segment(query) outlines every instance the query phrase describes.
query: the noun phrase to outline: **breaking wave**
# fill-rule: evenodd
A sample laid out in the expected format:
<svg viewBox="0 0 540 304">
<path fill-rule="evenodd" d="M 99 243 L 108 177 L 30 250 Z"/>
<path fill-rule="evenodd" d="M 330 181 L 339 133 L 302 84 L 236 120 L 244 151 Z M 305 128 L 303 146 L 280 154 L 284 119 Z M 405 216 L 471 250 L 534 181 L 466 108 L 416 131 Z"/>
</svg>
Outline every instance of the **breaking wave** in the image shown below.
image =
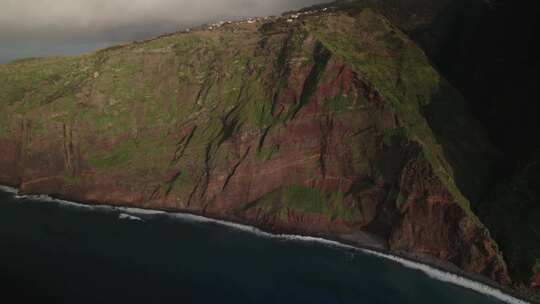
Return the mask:
<svg viewBox="0 0 540 304">
<path fill-rule="evenodd" d="M 463 287 L 497 299 L 510 304 L 529 304 L 529 303 L 504 293 L 500 290 L 489 286 L 482 283 L 447 272 L 431 267 L 431 266 L 408 260 L 395 256 L 387 254 L 366 249 L 359 249 L 363 252 L 369 255 L 380 257 L 400 264 L 405 267 L 423 272 L 430 277 L 437 280 Z"/>
<path fill-rule="evenodd" d="M 134 208 L 124 207 L 110 207 L 113 208 L 115 210 L 117 210 L 125 212 L 130 214 L 143 215 L 153 215 L 166 214 L 166 212 L 162 211 L 147 209 Z"/>
<path fill-rule="evenodd" d="M 12 187 L 6 186 L 0 186 L 0 191 L 1 191 L 9 193 L 17 194 L 18 193 L 18 189 Z"/>
<path fill-rule="evenodd" d="M 421 271 L 430 277 L 437 280 L 456 285 L 487 295 L 510 304 L 527 304 L 529 303 L 508 295 L 497 289 L 481 283 L 457 275 L 434 268 L 428 265 L 408 260 L 395 256 L 367 249 L 360 248 L 327 239 L 314 237 L 282 234 L 272 234 L 251 226 L 206 218 L 201 216 L 186 214 L 172 214 L 177 218 L 181 219 L 207 223 L 215 223 L 239 230 L 253 233 L 259 236 L 273 238 L 284 239 L 293 241 L 314 242 L 325 244 L 330 246 L 356 250 L 372 256 L 386 259 L 398 263 L 407 268 Z"/>
<path fill-rule="evenodd" d="M 443 271 L 425 264 L 409 260 L 396 256 L 367 249 L 360 248 L 334 241 L 322 238 L 305 236 L 282 234 L 272 234 L 251 226 L 207 218 L 200 216 L 188 214 L 180 214 L 176 213 L 171 215 L 182 220 L 195 221 L 205 223 L 213 223 L 248 232 L 253 233 L 259 236 L 264 237 L 282 239 L 293 241 L 314 242 L 324 244 L 329 246 L 355 250 L 368 255 L 374 256 L 395 262 L 407 268 L 421 271 L 430 277 L 437 280 L 459 286 L 497 299 L 510 304 L 529 304 L 529 303 L 504 293 L 500 290 L 495 288 L 452 273 Z"/>
<path fill-rule="evenodd" d="M 110 205 L 94 206 L 57 199 L 44 195 L 17 195 L 18 190 L 14 188 L 4 186 L 0 186 L 0 191 L 14 193 L 16 198 L 37 200 L 56 203 L 60 205 L 79 208 L 98 210 L 120 211 L 118 218 L 124 220 L 135 220 L 142 221 L 144 216 L 161 215 L 178 219 L 183 221 L 216 224 L 228 227 L 233 229 L 252 233 L 258 236 L 268 238 L 292 241 L 309 242 L 323 244 L 328 246 L 354 250 L 369 255 L 385 259 L 399 264 L 407 268 L 421 271 L 431 278 L 444 282 L 459 286 L 494 298 L 509 304 L 529 304 L 528 302 L 519 299 L 505 293 L 498 289 L 449 272 L 443 271 L 428 265 L 416 262 L 392 255 L 367 249 L 352 246 L 335 241 L 317 237 L 283 234 L 273 234 L 262 230 L 252 226 L 224 221 L 191 214 L 179 213 L 171 213 L 157 210 L 108 206 Z"/>
<path fill-rule="evenodd" d="M 120 213 L 118 216 L 118 219 L 122 220 L 139 221 L 144 221 L 139 217 L 124 213 Z"/>
</svg>

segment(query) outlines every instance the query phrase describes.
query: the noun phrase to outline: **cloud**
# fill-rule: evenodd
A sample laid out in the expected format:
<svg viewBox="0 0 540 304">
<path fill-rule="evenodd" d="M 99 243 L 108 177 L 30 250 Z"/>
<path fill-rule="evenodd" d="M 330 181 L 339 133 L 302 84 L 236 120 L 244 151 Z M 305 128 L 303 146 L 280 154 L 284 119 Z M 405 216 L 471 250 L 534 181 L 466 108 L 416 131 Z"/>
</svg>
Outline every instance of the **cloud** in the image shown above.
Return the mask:
<svg viewBox="0 0 540 304">
<path fill-rule="evenodd" d="M 220 20 L 254 16 L 277 15 L 285 11 L 325 2 L 330 0 L 0 0 L 0 63 L 20 58 L 55 55 L 72 55 L 122 42 L 137 40 L 199 24 Z"/>
<path fill-rule="evenodd" d="M 68 36 L 73 37 L 91 38 L 111 36 L 116 39 L 125 34 L 127 39 L 153 30 L 153 28 L 161 29 L 187 26 L 223 18 L 277 14 L 283 11 L 322 2 L 321 0 L 2 0 L 3 4 L 0 13 L 0 38 L 48 38 L 55 39 Z"/>
</svg>

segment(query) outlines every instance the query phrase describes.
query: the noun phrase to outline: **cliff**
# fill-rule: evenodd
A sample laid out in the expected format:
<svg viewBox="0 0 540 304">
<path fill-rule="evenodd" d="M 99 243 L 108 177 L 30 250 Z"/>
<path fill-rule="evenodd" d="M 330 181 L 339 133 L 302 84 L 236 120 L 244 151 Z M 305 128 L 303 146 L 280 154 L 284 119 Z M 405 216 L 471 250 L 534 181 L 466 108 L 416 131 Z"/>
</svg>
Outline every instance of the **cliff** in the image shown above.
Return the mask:
<svg viewBox="0 0 540 304">
<path fill-rule="evenodd" d="M 536 286 L 537 296 L 540 268 L 540 137 L 532 135 L 540 128 L 540 121 L 537 116 L 540 109 L 539 103 L 534 101 L 537 91 L 538 77 L 537 72 L 540 67 L 540 9 L 531 2 L 523 1 L 499 0 L 482 1 L 478 0 L 417 0 L 397 1 L 393 0 L 371 1 L 365 0 L 347 4 L 351 6 L 374 6 L 402 29 L 420 45 L 437 68 L 467 99 L 471 112 L 482 124 L 497 153 L 488 175 L 480 178 L 484 185 L 467 182 L 460 184 L 460 188 L 471 201 L 473 210 L 487 226 L 503 252 L 515 287 L 520 289 Z"/>
<path fill-rule="evenodd" d="M 210 26 L 70 58 L 31 59 L 0 66 L 0 184 L 18 185 L 23 193 L 42 193 L 94 204 L 112 204 L 198 213 L 282 231 L 339 236 L 363 232 L 382 240 L 390 251 L 432 256 L 447 261 L 468 272 L 480 274 L 504 285 L 512 282 L 496 242 L 469 206 L 469 199 L 486 187 L 485 182 L 496 154 L 480 124 L 472 118 L 463 97 L 436 71 L 425 54 L 405 33 L 380 14 L 366 7 L 335 9 L 309 10 L 279 18 L 267 18 Z"/>
</svg>

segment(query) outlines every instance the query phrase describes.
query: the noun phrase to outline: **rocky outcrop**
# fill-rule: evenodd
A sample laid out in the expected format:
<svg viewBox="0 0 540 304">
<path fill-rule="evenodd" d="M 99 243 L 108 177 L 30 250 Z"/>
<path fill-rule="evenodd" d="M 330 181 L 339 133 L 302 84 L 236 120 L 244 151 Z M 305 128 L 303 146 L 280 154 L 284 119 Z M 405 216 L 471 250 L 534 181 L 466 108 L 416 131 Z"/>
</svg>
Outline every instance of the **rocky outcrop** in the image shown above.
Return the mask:
<svg viewBox="0 0 540 304">
<path fill-rule="evenodd" d="M 170 35 L 146 42 L 117 47 L 79 57 L 29 60 L 0 67 L 0 183 L 19 186 L 24 193 L 43 193 L 95 204 L 112 204 L 191 212 L 248 223 L 276 230 L 335 236 L 364 232 L 383 240 L 390 250 L 429 255 L 452 263 L 466 271 L 477 273 L 503 284 L 511 282 L 498 247 L 471 209 L 462 189 L 462 177 L 485 174 L 491 149 L 480 129 L 470 129 L 477 123 L 468 116 L 462 97 L 435 71 L 422 51 L 387 19 L 369 9 L 308 11 L 295 17 L 243 22 Z"/>
</svg>

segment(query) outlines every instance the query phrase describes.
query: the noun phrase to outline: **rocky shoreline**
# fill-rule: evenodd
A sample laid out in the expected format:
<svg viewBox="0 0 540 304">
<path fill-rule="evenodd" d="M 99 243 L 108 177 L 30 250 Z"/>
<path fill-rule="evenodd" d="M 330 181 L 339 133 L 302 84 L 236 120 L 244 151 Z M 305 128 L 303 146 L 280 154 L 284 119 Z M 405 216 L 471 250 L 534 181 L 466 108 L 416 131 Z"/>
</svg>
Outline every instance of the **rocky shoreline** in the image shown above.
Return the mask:
<svg viewBox="0 0 540 304">
<path fill-rule="evenodd" d="M 495 293 L 499 291 L 505 296 L 510 296 L 507 300 L 495 297 L 507 303 L 526 304 L 540 303 L 539 299 L 533 294 L 528 294 L 497 283 L 483 276 L 465 272 L 449 262 L 441 260 L 431 256 L 408 253 L 401 251 L 397 252 L 389 250 L 384 241 L 376 237 L 363 232 L 337 235 L 325 234 L 308 234 L 298 230 L 288 229 L 278 229 L 236 218 L 220 218 L 198 212 L 167 209 L 153 209 L 137 208 L 136 213 L 146 214 L 148 211 L 188 216 L 194 216 L 232 228 L 267 234 L 277 237 L 294 237 L 300 240 L 325 242 L 335 246 L 340 246 L 372 255 L 399 263 L 400 259 L 417 264 L 417 267 L 403 266 L 419 270 L 437 279 L 482 293 L 495 298 L 493 294 L 483 292 L 473 287 L 436 277 L 423 270 L 423 265 L 435 270 L 480 284 L 492 289 Z M 133 206 L 122 206 L 109 202 L 101 204 L 68 201 L 77 205 L 93 207 L 106 206 L 113 208 L 133 208 Z M 0 191 L 19 194 L 16 185 L 0 186 Z M 41 194 L 23 194 L 24 197 L 42 199 Z M 50 197 L 51 201 L 63 202 L 62 197 L 44 196 Z"/>
</svg>

